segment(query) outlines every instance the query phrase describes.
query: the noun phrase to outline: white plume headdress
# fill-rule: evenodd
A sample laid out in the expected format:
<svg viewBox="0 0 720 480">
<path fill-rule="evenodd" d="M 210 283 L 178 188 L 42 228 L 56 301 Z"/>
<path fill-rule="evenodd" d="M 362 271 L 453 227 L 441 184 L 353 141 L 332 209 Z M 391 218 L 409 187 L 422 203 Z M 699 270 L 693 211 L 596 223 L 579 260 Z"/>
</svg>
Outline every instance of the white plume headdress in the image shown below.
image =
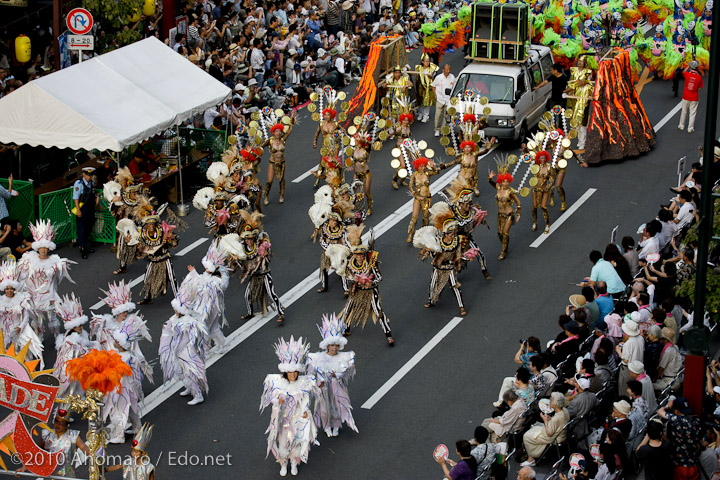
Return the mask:
<svg viewBox="0 0 720 480">
<path fill-rule="evenodd" d="M 303 341 L 301 336 L 296 341 L 292 335 L 290 340 L 286 341 L 281 337 L 275 347 L 275 352 L 280 362 L 278 368 L 282 373 L 293 372 L 305 372 L 306 357 L 309 350 L 309 344 Z"/>
<path fill-rule="evenodd" d="M 72 292 L 69 296 L 65 294 L 62 298 L 56 295 L 54 307 L 55 307 L 55 312 L 62 320 L 66 331 L 68 332 L 78 326 L 85 324 L 88 320 L 87 316 L 83 315 L 81 302 Z"/>
<path fill-rule="evenodd" d="M 41 248 L 47 248 L 52 251 L 56 249 L 56 244 L 53 242 L 57 232 L 57 228 L 48 220 L 38 220 L 33 226 L 32 222 L 29 227 L 34 240 L 32 244 L 33 250 L 37 251 Z"/>
<path fill-rule="evenodd" d="M 341 351 L 347 343 L 347 339 L 343 335 L 346 329 L 344 322 L 338 319 L 334 313 L 332 314 L 322 316 L 322 325 L 317 326 L 323 339 L 319 344 L 319 347 L 326 351 L 329 345 L 338 345 Z"/>
<path fill-rule="evenodd" d="M 106 305 L 112 309 L 112 315 L 116 316 L 122 313 L 135 311 L 136 305 L 131 301 L 132 294 L 131 287 L 123 281 L 108 284 L 108 291 L 100 290 L 105 294 L 106 298 L 101 299 Z"/>
<path fill-rule="evenodd" d="M 7 260 L 0 264 L 0 291 L 4 291 L 9 286 L 18 291 L 21 285 L 18 279 L 20 273 L 17 268 L 17 264 L 15 261 Z"/>
<path fill-rule="evenodd" d="M 133 313 L 124 320 L 119 330 L 115 330 L 111 333 L 113 337 L 123 349 L 128 350 L 132 347 L 132 344 L 144 338 L 149 341 L 152 341 L 152 338 L 147 327 L 146 322 L 139 313 Z"/>
</svg>

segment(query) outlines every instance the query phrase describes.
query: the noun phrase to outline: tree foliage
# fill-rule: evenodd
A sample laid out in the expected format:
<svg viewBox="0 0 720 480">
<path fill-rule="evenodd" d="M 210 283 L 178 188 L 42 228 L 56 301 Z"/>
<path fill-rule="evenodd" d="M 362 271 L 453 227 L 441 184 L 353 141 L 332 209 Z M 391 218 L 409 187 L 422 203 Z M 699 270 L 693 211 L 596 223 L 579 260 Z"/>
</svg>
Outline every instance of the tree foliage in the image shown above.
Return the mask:
<svg viewBox="0 0 720 480">
<path fill-rule="evenodd" d="M 101 26 L 104 33 L 104 38 L 99 38 L 96 47 L 97 53 L 103 53 L 140 40 L 142 35 L 139 27 L 130 29 L 134 24 L 129 21 L 136 11 L 141 11 L 145 0 L 75 0 L 73 6 L 87 9 L 93 16 L 95 23 Z"/>
</svg>

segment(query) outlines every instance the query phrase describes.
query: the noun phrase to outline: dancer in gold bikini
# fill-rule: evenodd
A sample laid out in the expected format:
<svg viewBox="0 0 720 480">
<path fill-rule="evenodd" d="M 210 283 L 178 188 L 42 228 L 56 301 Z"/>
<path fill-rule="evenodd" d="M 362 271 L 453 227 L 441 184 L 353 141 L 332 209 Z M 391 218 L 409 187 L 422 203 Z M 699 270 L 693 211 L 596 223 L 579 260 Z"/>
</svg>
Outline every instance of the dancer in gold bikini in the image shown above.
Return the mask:
<svg viewBox="0 0 720 480">
<path fill-rule="evenodd" d="M 429 223 L 429 212 L 432 202 L 430 188 L 430 177 L 439 174 L 446 166 L 441 164 L 439 167 L 435 167 L 431 159 L 435 152 L 430 149 L 426 149 L 427 145 L 425 141 L 415 142 L 409 138 L 401 146 L 401 150 L 406 162 L 406 169 L 409 162 L 408 155 L 413 156 L 412 165 L 412 173 L 410 176 L 409 191 L 414 200 L 413 203 L 411 220 L 408 226 L 408 234 L 407 243 L 412 243 L 417 220 L 421 212 L 423 217 L 422 225 L 425 226 Z M 424 155 L 421 150 L 425 150 Z"/>
<path fill-rule="evenodd" d="M 412 109 L 412 105 L 408 97 L 404 95 L 398 95 L 395 102 L 398 115 L 396 123 L 393 125 L 392 132 L 396 139 L 397 147 L 401 147 L 403 142 L 411 137 L 411 127 L 414 120 L 414 115 Z M 399 184 L 407 185 L 408 177 L 402 178 L 399 175 L 399 168 L 396 168 L 392 181 L 392 185 L 395 190 L 399 189 Z"/>
<path fill-rule="evenodd" d="M 343 111 L 338 114 L 336 102 L 344 100 L 346 96 L 344 92 L 338 92 L 326 85 L 321 96 L 314 92 L 309 96 L 314 103 L 308 106 L 308 110 L 312 112 L 312 119 L 319 122 L 314 138 L 313 148 L 318 148 L 318 139 L 322 134 L 321 161 L 319 167 L 315 172 L 316 180 L 314 185 L 317 189 L 321 180 L 326 178 L 327 159 L 336 159 L 339 153 L 342 139 L 345 134 L 340 124 L 346 120 L 347 101 L 341 104 Z M 343 183 L 342 177 L 340 183 Z"/>
<path fill-rule="evenodd" d="M 498 211 L 498 236 L 502 245 L 502 249 L 498 260 L 502 260 L 506 257 L 509 243 L 509 233 L 513 223 L 519 222 L 521 215 L 522 206 L 516 192 L 510 185 L 514 179 L 509 172 L 509 165 L 506 160 L 497 162 L 498 170 L 498 174 L 496 180 L 494 171 L 489 172 L 488 180 L 491 185 L 496 188 L 496 200 Z"/>
<path fill-rule="evenodd" d="M 290 117 L 284 116 L 278 119 L 274 111 L 268 114 L 261 116 L 261 125 L 263 125 L 263 132 L 265 132 L 267 125 L 273 122 L 269 129 L 270 133 L 261 147 L 269 147 L 270 153 L 267 180 L 265 187 L 263 204 L 268 206 L 269 202 L 268 196 L 275 177 L 276 177 L 280 186 L 279 203 L 284 203 L 285 185 L 285 152 L 287 140 L 292 130 L 296 120 L 296 111 Z"/>
<path fill-rule="evenodd" d="M 353 124 L 348 129 L 348 134 L 352 136 L 354 142 L 349 142 L 345 152 L 352 167 L 354 172 L 354 181 L 359 181 L 363 183 L 365 198 L 367 202 L 367 207 L 366 216 L 371 215 L 374 202 L 371 192 L 372 174 L 368 165 L 370 157 L 371 149 L 378 150 L 382 147 L 382 142 L 388 138 L 387 132 L 383 130 L 386 123 L 385 119 L 381 119 L 374 112 L 370 112 L 361 117 L 354 117 Z"/>
<path fill-rule="evenodd" d="M 549 233 L 550 227 L 550 218 L 548 208 L 550 193 L 554 185 L 556 172 L 550 163 L 551 159 L 549 152 L 543 150 L 535 154 L 535 163 L 531 170 L 534 176 L 530 183 L 532 187 L 532 212 L 533 223 L 530 230 L 537 231 L 537 208 L 540 207 L 545 223 L 544 233 Z"/>
</svg>

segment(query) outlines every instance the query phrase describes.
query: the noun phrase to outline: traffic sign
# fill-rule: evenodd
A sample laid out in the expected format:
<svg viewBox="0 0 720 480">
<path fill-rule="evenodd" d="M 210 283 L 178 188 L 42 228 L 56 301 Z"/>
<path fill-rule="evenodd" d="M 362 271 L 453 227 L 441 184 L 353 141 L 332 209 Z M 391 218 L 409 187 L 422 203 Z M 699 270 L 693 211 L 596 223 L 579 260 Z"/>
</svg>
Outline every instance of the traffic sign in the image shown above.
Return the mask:
<svg viewBox="0 0 720 480">
<path fill-rule="evenodd" d="M 66 24 L 71 33 L 78 35 L 83 35 L 87 33 L 92 29 L 93 23 L 93 18 L 88 10 L 81 8 L 76 8 L 70 11 L 66 19 Z"/>
<path fill-rule="evenodd" d="M 67 45 L 70 50 L 94 50 L 94 37 L 91 35 L 68 35 L 67 40 Z"/>
</svg>

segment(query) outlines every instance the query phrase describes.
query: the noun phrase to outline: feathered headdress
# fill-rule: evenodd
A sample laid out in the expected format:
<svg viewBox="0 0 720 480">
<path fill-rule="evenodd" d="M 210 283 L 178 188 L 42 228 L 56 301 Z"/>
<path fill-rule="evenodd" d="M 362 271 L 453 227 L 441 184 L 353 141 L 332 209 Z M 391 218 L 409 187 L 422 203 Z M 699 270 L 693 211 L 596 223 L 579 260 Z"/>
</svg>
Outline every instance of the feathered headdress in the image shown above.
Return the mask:
<svg viewBox="0 0 720 480">
<path fill-rule="evenodd" d="M 268 106 L 266 106 L 259 112 L 252 114 L 253 121 L 250 122 L 250 128 L 259 128 L 261 131 L 264 139 L 266 140 L 270 138 L 276 130 L 280 130 L 284 133 L 285 129 L 285 125 L 290 125 L 291 121 L 290 117 L 284 114 L 284 113 L 281 109 L 275 110 Z"/>
<path fill-rule="evenodd" d="M 311 94 L 311 100 L 317 100 L 318 104 L 318 109 L 321 113 L 319 120 L 328 112 L 333 120 L 337 117 L 337 101 L 345 99 L 345 93 L 337 91 L 328 85 L 323 88 L 321 95 Z"/>
<path fill-rule="evenodd" d="M 360 253 L 367 252 L 369 248 L 368 246 L 362 243 L 362 233 L 365 227 L 363 223 L 359 225 L 350 225 L 346 227 L 346 236 L 348 244 L 352 253 Z"/>
<path fill-rule="evenodd" d="M 235 192 L 236 188 L 233 184 L 232 180 L 224 175 L 221 174 L 216 177 L 214 184 L 214 200 L 220 199 L 227 200 L 228 197 L 227 192 Z"/>
<path fill-rule="evenodd" d="M 133 209 L 133 215 L 137 218 L 141 220 L 143 224 L 150 222 L 159 222 L 159 216 L 155 214 L 152 203 L 150 198 L 143 196 L 138 201 L 137 205 Z"/>
<path fill-rule="evenodd" d="M 135 310 L 136 306 L 131 300 L 132 294 L 131 287 L 122 280 L 118 283 L 114 282 L 108 285 L 108 291 L 101 290 L 105 295 L 107 297 L 101 299 L 106 305 L 112 309 L 112 315 L 115 316 L 125 312 L 131 312 Z"/>
<path fill-rule="evenodd" d="M 379 150 L 382 146 L 382 142 L 388 139 L 388 131 L 383 130 L 386 125 L 386 121 L 373 112 L 369 112 L 362 116 L 358 116 L 353 119 L 353 125 L 349 126 L 347 132 L 352 136 L 352 140 L 345 153 L 350 157 L 354 152 L 355 148 Z"/>
<path fill-rule="evenodd" d="M 246 260 L 246 255 L 239 235 L 235 233 L 232 233 L 222 236 L 218 245 L 218 246 L 225 255 L 238 260 Z"/>
<path fill-rule="evenodd" d="M 219 268 L 225 264 L 226 256 L 225 252 L 221 249 L 219 247 L 217 242 L 212 242 L 210 245 L 206 254 L 202 259 L 202 263 L 206 270 L 211 273 L 215 272 Z"/>
<path fill-rule="evenodd" d="M 198 287 L 197 282 L 183 281 L 178 290 L 175 298 L 171 301 L 171 305 L 176 313 L 180 316 L 189 316 L 196 315 L 198 310 L 195 303 L 198 299 L 197 291 Z"/>
<path fill-rule="evenodd" d="M 282 373 L 293 372 L 305 372 L 306 357 L 309 350 L 309 344 L 303 342 L 302 336 L 296 340 L 291 336 L 291 340 L 287 342 L 281 337 L 275 347 L 275 352 L 280 362 L 278 368 Z"/>
<path fill-rule="evenodd" d="M 114 179 L 118 183 L 119 183 L 122 188 L 125 189 L 129 186 L 134 184 L 134 178 L 128 167 L 118 169 Z"/>
<path fill-rule="evenodd" d="M 243 220 L 243 224 L 241 234 L 240 233 L 241 238 L 256 236 L 263 230 L 263 226 L 261 220 L 264 215 L 259 212 L 255 211 L 250 213 L 245 210 L 240 210 L 240 214 Z"/>
<path fill-rule="evenodd" d="M 132 347 L 132 344 L 139 341 L 143 338 L 152 342 L 152 338 L 147 327 L 146 322 L 139 314 L 133 313 L 124 320 L 119 330 L 115 330 L 111 333 L 113 337 L 123 349 L 128 350 Z"/>
<path fill-rule="evenodd" d="M 427 166 L 434 155 L 434 150 L 427 148 L 427 143 L 423 140 L 419 141 L 409 138 L 401 142 L 399 149 L 393 149 L 392 155 L 398 159 L 401 155 L 405 164 L 404 168 L 399 168 L 398 175 L 402 178 L 408 177 L 409 173 L 417 169 L 422 165 Z M 394 164 L 391 160 L 391 166 Z"/>
<path fill-rule="evenodd" d="M 56 248 L 56 244 L 54 243 L 54 239 L 57 233 L 57 228 L 48 220 L 37 220 L 35 224 L 30 224 L 29 228 L 34 240 L 32 244 L 33 250 L 37 251 L 41 248 L 47 248 L 53 252 Z"/>
<path fill-rule="evenodd" d="M 17 263 L 14 261 L 5 260 L 0 265 L 0 291 L 4 291 L 7 287 L 11 287 L 16 291 L 20 289 L 20 283 L 18 279 L 20 273 L 17 268 Z"/>
<path fill-rule="evenodd" d="M 398 122 L 402 122 L 404 120 L 408 120 L 411 124 L 414 120 L 413 111 L 413 107 L 412 102 L 407 95 L 398 95 L 394 98 L 396 103 L 398 112 Z"/>
<path fill-rule="evenodd" d="M 87 316 L 83 315 L 81 301 L 76 298 L 74 292 L 69 296 L 65 294 L 62 298 L 56 295 L 54 307 L 55 307 L 55 312 L 63 321 L 65 330 L 69 332 L 69 331 L 78 326 L 85 324 L 88 320 Z"/>
<path fill-rule="evenodd" d="M 314 195 L 314 199 L 315 203 L 326 203 L 332 205 L 333 201 L 333 197 L 334 197 L 332 188 L 328 185 L 324 185 L 316 191 Z"/>
<path fill-rule="evenodd" d="M 448 205 L 443 202 L 439 202 L 434 212 L 431 211 L 430 220 L 438 231 L 444 233 L 453 230 L 457 228 L 457 223 L 454 218 L 454 214 Z"/>
<path fill-rule="evenodd" d="M 446 190 L 448 194 L 448 198 L 452 204 L 465 203 L 472 201 L 473 189 L 464 179 L 458 177 L 453 180 Z"/>
<path fill-rule="evenodd" d="M 336 315 L 333 312 L 331 315 L 322 315 L 322 325 L 317 325 L 319 331 L 323 338 L 323 339 L 319 344 L 320 349 L 327 350 L 328 345 L 338 345 L 341 351 L 347 343 L 347 339 L 343 335 L 346 329 L 344 322 L 338 319 Z"/>
<path fill-rule="evenodd" d="M 334 203 L 333 208 L 333 212 L 339 213 L 342 219 L 347 219 L 354 218 L 354 206 L 350 200 L 339 199 Z"/>
<path fill-rule="evenodd" d="M 495 161 L 498 169 L 497 182 L 499 184 L 506 180 L 510 182 L 514 181 L 513 180 L 513 175 L 510 174 L 510 168 L 511 166 L 508 159 L 509 157 L 506 155 L 495 155 Z"/>
<path fill-rule="evenodd" d="M 140 451 L 147 454 L 147 449 L 152 436 L 154 426 L 146 422 L 142 426 L 135 436 L 132 442 L 132 448 Z"/>
</svg>

